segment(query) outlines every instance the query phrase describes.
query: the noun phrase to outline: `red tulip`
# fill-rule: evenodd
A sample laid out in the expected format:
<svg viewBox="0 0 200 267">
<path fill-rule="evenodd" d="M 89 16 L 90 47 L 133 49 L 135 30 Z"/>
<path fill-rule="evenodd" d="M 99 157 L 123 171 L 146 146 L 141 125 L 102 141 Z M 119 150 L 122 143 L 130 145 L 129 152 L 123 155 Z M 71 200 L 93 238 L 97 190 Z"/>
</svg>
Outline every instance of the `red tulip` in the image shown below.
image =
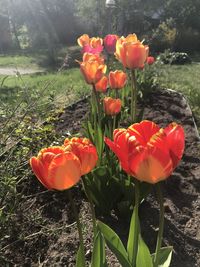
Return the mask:
<svg viewBox="0 0 200 267">
<path fill-rule="evenodd" d="M 118 39 L 120 38 L 116 35 L 112 34 L 109 34 L 105 36 L 104 40 L 104 44 L 106 51 L 110 54 L 114 54 L 116 50 L 116 43 L 117 39 Z"/>
<path fill-rule="evenodd" d="M 116 129 L 114 132 L 114 142 L 107 138 L 105 138 L 105 142 L 116 155 L 117 156 L 124 171 L 133 176 L 139 180 L 154 184 L 169 177 L 178 164 L 182 157 L 184 150 L 185 137 L 184 136 L 184 131 L 181 125 L 174 123 L 169 124 L 165 129 L 160 128 L 153 122 L 145 120 L 140 123 L 136 123 L 132 125 L 127 129 Z"/>
<path fill-rule="evenodd" d="M 152 56 L 148 56 L 146 62 L 148 65 L 152 65 L 155 61 L 155 58 Z"/>
</svg>

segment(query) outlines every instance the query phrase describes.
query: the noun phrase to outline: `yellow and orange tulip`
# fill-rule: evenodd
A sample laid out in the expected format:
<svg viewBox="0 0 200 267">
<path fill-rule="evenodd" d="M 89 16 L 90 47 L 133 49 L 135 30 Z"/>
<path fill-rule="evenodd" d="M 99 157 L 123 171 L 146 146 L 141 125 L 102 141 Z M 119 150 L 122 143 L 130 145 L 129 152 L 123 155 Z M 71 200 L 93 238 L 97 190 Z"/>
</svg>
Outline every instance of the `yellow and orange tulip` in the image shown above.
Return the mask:
<svg viewBox="0 0 200 267">
<path fill-rule="evenodd" d="M 98 55 L 94 55 L 89 53 L 85 53 L 83 56 L 83 62 L 79 62 L 81 71 L 84 77 L 86 82 L 89 84 L 96 84 L 104 75 L 106 71 L 106 66 L 104 63 L 104 59 Z"/>
<path fill-rule="evenodd" d="M 121 37 L 121 38 L 117 40 L 116 45 L 116 54 L 115 52 L 116 57 L 123 65 L 126 68 L 132 69 L 143 68 L 144 65 L 148 56 L 149 51 L 149 47 L 144 45 L 138 40 L 136 35 L 135 34 L 131 34 L 126 37 Z"/>
<path fill-rule="evenodd" d="M 80 160 L 76 155 L 71 152 L 66 151 L 61 147 L 51 147 L 42 149 L 39 153 L 37 157 L 32 157 L 30 160 L 30 164 L 34 173 L 38 179 L 47 189 L 51 189 L 62 190 L 67 189 L 73 186 L 79 182 L 81 175 L 80 164 Z"/>
<path fill-rule="evenodd" d="M 111 88 L 114 89 L 122 89 L 125 85 L 127 81 L 127 76 L 125 72 L 124 74 L 124 72 L 120 70 L 113 71 L 112 70 L 109 74 L 109 83 Z"/>
<path fill-rule="evenodd" d="M 98 158 L 96 149 L 89 139 L 85 138 L 80 138 L 74 137 L 70 139 L 68 138 L 66 138 L 64 142 L 64 146 L 66 151 L 69 151 L 73 153 L 79 158 L 80 162 L 81 171 L 81 175 L 84 175 L 90 172 L 95 166 L 97 162 Z"/>
<path fill-rule="evenodd" d="M 107 138 L 105 138 L 105 142 L 116 155 L 117 156 L 124 171 L 133 176 L 139 180 L 154 184 L 169 177 L 178 164 L 182 157 L 184 150 L 185 139 L 184 135 L 184 131 L 181 125 L 174 123 L 169 124 L 165 129 L 159 128 L 159 126 L 152 122 L 147 120 L 132 125 L 127 129 L 116 129 L 114 132 L 114 142 Z"/>
<path fill-rule="evenodd" d="M 96 91 L 104 93 L 106 92 L 108 85 L 108 78 L 105 76 L 103 76 L 95 85 L 95 87 Z"/>
<path fill-rule="evenodd" d="M 113 116 L 118 114 L 121 110 L 121 106 L 122 104 L 120 99 L 114 99 L 110 97 L 105 97 L 103 100 L 104 106 L 104 110 L 106 115 L 110 115 Z"/>
<path fill-rule="evenodd" d="M 81 176 L 89 172 L 93 169 L 96 164 L 97 160 L 97 155 L 96 148 L 92 145 L 88 139 L 83 138 L 83 139 L 77 137 L 74 141 L 73 138 L 71 140 L 65 141 L 65 146 L 51 147 L 43 149 L 39 152 L 37 157 L 32 157 L 30 160 L 30 164 L 34 173 L 40 182 L 48 189 L 64 190 L 70 188 L 79 182 Z"/>
<path fill-rule="evenodd" d="M 90 39 L 89 35 L 85 34 L 84 34 L 78 38 L 77 41 L 79 45 L 79 46 L 84 47 L 84 46 L 89 44 L 90 40 Z"/>
</svg>

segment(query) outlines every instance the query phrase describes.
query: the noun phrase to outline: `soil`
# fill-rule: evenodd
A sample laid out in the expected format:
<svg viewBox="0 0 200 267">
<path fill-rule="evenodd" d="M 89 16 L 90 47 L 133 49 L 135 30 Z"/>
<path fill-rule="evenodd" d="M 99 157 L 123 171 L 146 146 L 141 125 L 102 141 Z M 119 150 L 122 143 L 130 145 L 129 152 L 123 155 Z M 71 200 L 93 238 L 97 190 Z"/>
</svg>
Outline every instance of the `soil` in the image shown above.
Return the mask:
<svg viewBox="0 0 200 267">
<path fill-rule="evenodd" d="M 169 123 L 173 121 L 182 124 L 185 130 L 186 138 L 186 148 L 182 161 L 174 172 L 172 176 L 163 183 L 163 187 L 165 203 L 165 224 L 163 246 L 172 245 L 174 250 L 171 267 L 200 267 L 200 261 L 200 170 L 200 142 L 198 134 L 191 111 L 184 97 L 180 94 L 174 91 L 168 90 L 154 91 L 148 98 L 148 100 L 139 104 L 140 109 L 144 106 L 144 111 L 143 118 L 152 120 L 164 128 Z M 66 192 L 52 192 L 44 191 L 44 189 L 35 178 L 27 181 L 26 187 L 23 191 L 21 200 L 19 204 L 16 208 L 17 212 L 10 222 L 10 233 L 3 240 L 3 248 L 0 252 L 0 266 L 75 266 L 74 259 L 78 244 L 78 236 L 75 223 L 71 211 Z M 57 131 L 64 137 L 69 134 L 73 134 L 79 132 L 83 121 L 86 117 L 88 110 L 88 104 L 86 98 L 66 108 L 64 112 L 60 117 L 56 124 Z M 142 234 L 149 247 L 154 251 L 158 224 L 158 205 L 154 196 L 153 191 L 140 207 L 140 215 Z M 73 194 L 80 211 L 83 225 L 86 248 L 86 253 L 88 260 L 91 256 L 90 246 L 92 229 L 88 203 L 79 185 L 73 188 Z M 129 218 L 122 218 L 117 216 L 113 210 L 111 216 L 101 218 L 117 232 L 124 242 L 126 242 L 128 233 L 129 223 Z M 116 261 L 115 257 L 108 250 L 109 260 L 109 266 L 114 267 L 120 266 Z"/>
</svg>

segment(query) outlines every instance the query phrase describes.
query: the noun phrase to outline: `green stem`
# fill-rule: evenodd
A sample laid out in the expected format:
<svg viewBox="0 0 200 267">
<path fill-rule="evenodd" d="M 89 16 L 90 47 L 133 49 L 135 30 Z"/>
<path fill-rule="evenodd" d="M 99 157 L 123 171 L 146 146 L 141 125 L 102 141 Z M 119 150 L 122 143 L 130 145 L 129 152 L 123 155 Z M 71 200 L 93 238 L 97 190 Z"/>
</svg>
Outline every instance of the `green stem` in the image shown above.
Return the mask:
<svg viewBox="0 0 200 267">
<path fill-rule="evenodd" d="M 113 127 L 112 118 L 113 117 L 109 116 L 108 122 L 108 126 L 109 130 L 108 128 L 109 132 L 109 136 L 112 140 L 113 132 Z"/>
<path fill-rule="evenodd" d="M 158 233 L 157 240 L 156 248 L 154 261 L 155 265 L 153 266 L 157 267 L 158 266 L 158 262 L 160 250 L 162 242 L 163 237 L 164 223 L 164 213 L 163 196 L 162 192 L 159 182 L 157 185 L 156 183 L 156 188 L 158 200 L 160 207 L 159 224 L 159 229 Z"/>
<path fill-rule="evenodd" d="M 137 87 L 136 76 L 136 72 L 135 70 L 131 70 L 131 119 L 132 123 L 136 122 L 136 118 L 137 104 Z"/>
<path fill-rule="evenodd" d="M 116 128 L 116 116 L 117 116 L 116 114 L 113 118 L 113 132 Z M 111 137 L 112 139 L 112 136 Z"/>
<path fill-rule="evenodd" d="M 133 257 L 132 266 L 135 267 L 136 265 L 136 261 L 138 246 L 138 241 L 139 225 L 139 219 L 138 212 L 139 208 L 140 198 L 139 183 L 138 180 L 135 179 L 135 204 L 134 209 L 136 218 L 135 223 L 136 226 L 135 227 L 134 243 L 133 250 Z"/>
<path fill-rule="evenodd" d="M 100 114 L 101 116 L 100 112 L 101 114 L 100 101 L 99 96 L 97 90 L 96 92 L 95 84 L 92 85 L 93 89 L 93 93 L 94 97 L 96 104 L 95 102 L 96 108 L 96 112 L 99 119 L 99 124 L 100 122 L 100 117 L 101 119 Z"/>
<path fill-rule="evenodd" d="M 80 246 L 82 259 L 81 262 L 83 262 L 84 265 L 82 266 L 84 267 L 86 266 L 85 255 L 83 239 L 82 229 L 78 213 L 73 199 L 72 194 L 70 190 L 66 191 L 68 192 L 68 197 L 70 201 L 70 202 L 74 215 L 77 225 L 78 232 L 79 236 Z"/>
</svg>

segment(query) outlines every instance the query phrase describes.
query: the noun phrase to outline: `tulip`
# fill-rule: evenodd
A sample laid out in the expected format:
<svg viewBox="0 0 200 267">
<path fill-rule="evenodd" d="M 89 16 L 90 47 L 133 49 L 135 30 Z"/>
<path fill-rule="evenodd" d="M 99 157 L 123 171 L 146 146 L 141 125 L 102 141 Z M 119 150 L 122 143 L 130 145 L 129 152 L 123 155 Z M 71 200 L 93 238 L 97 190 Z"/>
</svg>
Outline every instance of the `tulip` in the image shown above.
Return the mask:
<svg viewBox="0 0 200 267">
<path fill-rule="evenodd" d="M 69 151 L 73 153 L 79 158 L 80 162 L 81 175 L 84 175 L 88 173 L 94 168 L 96 164 L 98 159 L 97 152 L 95 146 L 91 143 L 89 139 L 85 138 L 79 138 L 75 137 L 71 139 L 67 138 L 66 138 L 64 142 L 64 146 L 66 151 Z"/>
<path fill-rule="evenodd" d="M 124 87 L 127 81 L 127 77 L 126 73 L 122 72 L 124 71 L 117 70 L 115 72 L 111 71 L 109 74 L 109 83 L 111 88 L 114 89 L 120 89 Z"/>
<path fill-rule="evenodd" d="M 90 38 L 87 34 L 84 34 L 78 38 L 77 41 L 79 45 L 79 46 L 84 47 L 84 46 L 89 44 Z"/>
<path fill-rule="evenodd" d="M 152 56 L 148 56 L 146 62 L 148 65 L 152 65 L 155 61 L 155 58 Z"/>
<path fill-rule="evenodd" d="M 96 149 L 87 138 L 73 138 L 71 140 L 66 138 L 64 146 L 52 147 L 47 148 L 43 149 L 39 152 L 37 157 L 32 157 L 30 160 L 30 164 L 34 173 L 38 179 L 47 189 L 51 189 L 62 190 L 68 189 L 78 183 L 82 175 L 86 174 L 92 170 L 95 166 L 97 161 L 97 154 Z"/>
<path fill-rule="evenodd" d="M 108 85 L 108 78 L 105 76 L 104 75 L 101 79 L 101 80 L 98 81 L 95 85 L 95 89 L 96 91 L 105 93 L 107 89 Z"/>
<path fill-rule="evenodd" d="M 136 35 L 135 34 L 131 34 L 126 37 L 127 38 L 122 37 L 116 41 L 116 52 L 115 54 L 117 59 L 122 63 L 125 68 L 134 69 L 141 68 L 143 67 L 148 55 L 149 49 L 149 47 L 144 45 L 138 40 Z"/>
<path fill-rule="evenodd" d="M 86 34 L 83 35 L 77 39 L 78 44 L 82 47 L 82 51 L 80 51 L 84 54 L 85 53 L 100 54 L 102 52 L 103 48 L 103 42 L 102 38 L 97 37 L 93 37 L 91 38 Z"/>
<path fill-rule="evenodd" d="M 174 123 L 169 124 L 165 129 L 159 128 L 159 126 L 152 122 L 146 120 L 132 125 L 127 129 L 116 129 L 114 132 L 114 142 L 107 138 L 104 139 L 106 143 L 119 159 L 122 169 L 139 180 L 154 184 L 169 177 L 178 164 L 183 155 L 185 139 L 184 136 L 184 131 L 181 125 Z"/>
<path fill-rule="evenodd" d="M 83 62 L 79 62 L 81 71 L 84 77 L 86 82 L 89 84 L 95 84 L 102 78 L 106 71 L 106 65 L 104 64 L 104 60 L 99 56 L 98 55 L 94 55 L 87 53 L 85 53 L 83 57 Z"/>
<path fill-rule="evenodd" d="M 30 164 L 34 173 L 40 182 L 48 189 L 52 189 L 63 190 L 68 189 L 75 185 L 75 184 L 79 182 L 81 175 L 80 161 L 78 157 L 74 154 L 72 152 L 66 151 L 61 147 L 50 147 L 48 148 L 42 149 L 39 153 L 37 157 L 32 157 L 30 160 Z"/>
<path fill-rule="evenodd" d="M 109 115 L 113 116 L 118 114 L 121 110 L 121 106 L 122 104 L 120 99 L 114 99 L 110 97 L 105 97 L 103 101 L 104 103 L 104 110 L 107 115 Z"/>
<path fill-rule="evenodd" d="M 110 54 L 114 54 L 116 50 L 116 45 L 117 39 L 118 39 L 120 38 L 116 35 L 112 34 L 109 34 L 105 36 L 104 40 L 104 44 L 106 51 Z"/>
</svg>

